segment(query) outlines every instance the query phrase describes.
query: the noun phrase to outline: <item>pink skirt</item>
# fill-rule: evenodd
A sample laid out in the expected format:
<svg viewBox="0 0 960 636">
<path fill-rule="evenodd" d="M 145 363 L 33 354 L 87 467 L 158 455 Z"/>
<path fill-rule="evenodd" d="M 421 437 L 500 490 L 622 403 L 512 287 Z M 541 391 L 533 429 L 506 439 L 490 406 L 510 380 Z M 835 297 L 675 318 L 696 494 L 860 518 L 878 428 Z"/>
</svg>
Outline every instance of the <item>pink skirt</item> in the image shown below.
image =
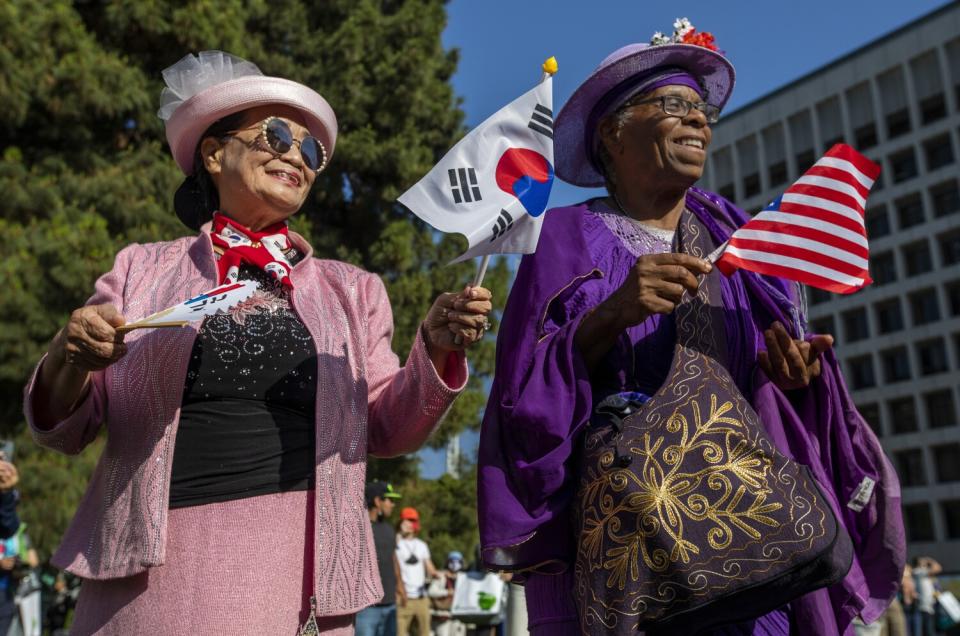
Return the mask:
<svg viewBox="0 0 960 636">
<path fill-rule="evenodd" d="M 238 636 L 295 635 L 309 613 L 310 575 L 303 565 L 312 559 L 305 537 L 313 535 L 313 491 L 298 491 L 169 510 L 165 564 L 129 578 L 83 581 L 71 633 L 80 636 L 88 634 L 126 636 L 138 634 L 177 635 L 229 634 Z M 340 616 L 318 617 L 320 632 L 333 636 L 353 635 L 354 614 Z M 279 528 L 304 528 L 294 536 L 281 532 Z"/>
</svg>

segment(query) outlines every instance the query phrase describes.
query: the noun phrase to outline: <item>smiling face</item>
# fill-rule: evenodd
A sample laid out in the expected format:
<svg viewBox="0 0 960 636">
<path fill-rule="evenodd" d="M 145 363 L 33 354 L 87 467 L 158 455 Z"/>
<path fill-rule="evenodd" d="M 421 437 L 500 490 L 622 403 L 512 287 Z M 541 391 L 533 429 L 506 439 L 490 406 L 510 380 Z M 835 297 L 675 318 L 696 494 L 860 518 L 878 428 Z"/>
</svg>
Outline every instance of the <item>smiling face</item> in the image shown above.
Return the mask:
<svg viewBox="0 0 960 636">
<path fill-rule="evenodd" d="M 220 203 L 220 211 L 247 227 L 256 230 L 287 219 L 300 209 L 315 179 L 315 173 L 304 166 L 298 144 L 294 143 L 286 153 L 279 155 L 266 144 L 258 124 L 270 117 L 278 117 L 288 124 L 296 140 L 300 140 L 309 134 L 303 116 L 295 109 L 285 106 L 269 105 L 245 111 L 243 121 L 236 132 L 223 139 L 208 137 L 201 142 L 201 155 L 205 166 L 217 189 Z"/>
<path fill-rule="evenodd" d="M 629 106 L 603 120 L 600 125 L 600 137 L 609 157 L 614 180 L 618 183 L 628 180 L 642 181 L 659 188 L 688 188 L 702 176 L 706 158 L 706 152 L 711 140 L 711 130 L 703 113 L 693 107 L 684 118 L 666 114 L 661 107 L 660 101 Z M 703 101 L 696 91 L 686 86 L 670 85 L 658 88 L 635 101 L 643 101 L 665 95 L 673 95 L 694 103 Z"/>
</svg>

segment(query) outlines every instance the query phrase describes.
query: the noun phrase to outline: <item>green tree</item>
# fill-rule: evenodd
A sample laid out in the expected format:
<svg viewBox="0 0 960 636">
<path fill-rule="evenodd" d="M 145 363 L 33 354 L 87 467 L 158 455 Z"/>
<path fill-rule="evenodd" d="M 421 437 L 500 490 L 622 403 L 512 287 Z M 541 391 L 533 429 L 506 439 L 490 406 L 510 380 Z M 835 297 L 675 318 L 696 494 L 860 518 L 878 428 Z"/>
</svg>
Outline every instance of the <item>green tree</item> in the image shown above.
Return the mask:
<svg viewBox="0 0 960 636">
<path fill-rule="evenodd" d="M 427 171 L 462 133 L 462 113 L 449 82 L 457 62 L 456 52 L 443 50 L 440 38 L 446 19 L 443 0 L 329 0 L 323 3 L 300 0 L 117 0 L 109 3 L 9 0 L 0 4 L 0 181 L 0 232 L 5 237 L 0 286 L 0 427 L 7 436 L 22 432 L 21 389 L 49 340 L 90 294 L 95 278 L 110 267 L 114 253 L 126 243 L 169 239 L 187 233 L 172 213 L 172 195 L 181 178 L 166 148 L 162 125 L 155 114 L 162 85 L 160 71 L 188 52 L 220 48 L 256 62 L 266 74 L 288 77 L 316 88 L 335 108 L 341 128 L 335 156 L 292 226 L 310 238 L 319 255 L 350 261 L 383 275 L 393 304 L 396 325 L 395 350 L 403 357 L 430 302 L 440 291 L 460 288 L 472 278 L 474 264 L 443 267 L 463 246 L 456 238 L 440 237 L 397 205 L 396 197 Z M 31 527 L 49 526 L 38 547 L 48 555 L 78 499 L 79 489 L 61 487 L 66 482 L 85 483 L 92 461 L 55 460 L 47 453 L 29 451 L 31 471 L 48 464 L 63 472 L 58 480 L 35 480 L 23 475 L 24 499 L 45 502 L 31 510 Z M 464 427 L 477 425 L 482 383 L 493 368 L 492 342 L 487 342 L 470 355 L 474 373 L 471 385 L 430 443 L 440 445 Z M 405 458 L 371 463 L 371 472 L 398 482 L 415 474 L 415 460 Z M 499 263 L 486 277 L 501 303 L 505 297 L 506 265 Z"/>
</svg>

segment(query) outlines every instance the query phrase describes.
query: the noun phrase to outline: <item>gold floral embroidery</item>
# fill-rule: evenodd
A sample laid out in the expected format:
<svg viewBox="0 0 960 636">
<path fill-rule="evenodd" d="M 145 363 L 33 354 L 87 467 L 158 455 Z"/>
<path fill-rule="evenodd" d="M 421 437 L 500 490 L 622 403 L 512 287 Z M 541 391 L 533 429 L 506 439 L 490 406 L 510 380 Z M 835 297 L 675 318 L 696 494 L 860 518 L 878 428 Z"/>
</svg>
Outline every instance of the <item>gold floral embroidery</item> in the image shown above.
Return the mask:
<svg viewBox="0 0 960 636">
<path fill-rule="evenodd" d="M 710 523 L 706 538 L 711 549 L 720 550 L 729 547 L 738 529 L 753 539 L 760 539 L 762 526 L 777 527 L 780 523 L 769 515 L 783 507 L 781 503 L 766 503 L 770 489 L 766 483 L 772 464 L 771 459 L 746 437 L 747 430 L 739 419 L 730 416 L 734 406 L 731 401 L 719 402 L 716 394 L 710 394 L 709 412 L 704 419 L 699 402 L 695 398 L 690 402 L 691 423 L 679 410 L 673 413 L 664 426 L 671 438 L 642 433 L 642 445 L 630 447 L 631 454 L 642 460 L 641 467 L 606 471 L 614 460 L 613 453 L 607 451 L 600 459 L 601 473 L 592 475 L 580 492 L 581 501 L 597 502 L 600 516 L 585 516 L 580 549 L 587 555 L 593 569 L 602 567 L 610 571 L 606 586 L 624 589 L 628 574 L 633 581 L 639 580 L 640 562 L 655 572 L 664 572 L 673 562 L 689 563 L 692 555 L 700 555 L 701 547 L 686 537 L 685 522 Z M 699 452 L 698 470 L 685 470 L 685 458 Z M 604 534 L 616 544 L 599 559 Z M 622 528 L 625 513 L 636 520 L 635 528 Z M 616 496 L 629 489 L 625 496 Z"/>
</svg>

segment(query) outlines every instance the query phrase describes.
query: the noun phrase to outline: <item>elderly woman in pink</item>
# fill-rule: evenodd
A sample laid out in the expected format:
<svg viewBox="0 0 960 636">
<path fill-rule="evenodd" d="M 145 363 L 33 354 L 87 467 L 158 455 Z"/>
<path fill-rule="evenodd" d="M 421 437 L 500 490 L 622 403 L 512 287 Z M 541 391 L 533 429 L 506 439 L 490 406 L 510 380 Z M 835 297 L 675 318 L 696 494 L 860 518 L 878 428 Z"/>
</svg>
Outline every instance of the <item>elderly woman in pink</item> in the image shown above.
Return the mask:
<svg viewBox="0 0 960 636">
<path fill-rule="evenodd" d="M 176 212 L 198 234 L 170 242 L 128 246 L 117 255 L 114 268 L 97 281 L 94 294 L 56 336 L 26 389 L 25 413 L 38 443 L 66 453 L 78 453 L 107 425 L 107 445 L 73 521 L 52 561 L 84 579 L 72 634 L 352 634 L 353 614 L 382 597 L 370 527 L 363 501 L 366 454 L 389 456 L 415 451 L 422 444 L 467 382 L 464 349 L 482 336 L 491 307 L 489 291 L 479 287 L 440 295 L 429 310 L 403 368 L 391 349 L 392 313 L 381 279 L 346 263 L 314 258 L 309 243 L 286 227 L 333 154 L 338 130 L 334 112 L 318 92 L 286 79 L 263 76 L 252 63 L 213 50 L 187 57 L 166 70 L 161 111 L 173 157 L 187 178 L 175 197 Z M 180 329 L 146 329 L 120 334 L 116 328 L 228 281 L 257 280 L 255 295 L 230 310 Z"/>
</svg>

